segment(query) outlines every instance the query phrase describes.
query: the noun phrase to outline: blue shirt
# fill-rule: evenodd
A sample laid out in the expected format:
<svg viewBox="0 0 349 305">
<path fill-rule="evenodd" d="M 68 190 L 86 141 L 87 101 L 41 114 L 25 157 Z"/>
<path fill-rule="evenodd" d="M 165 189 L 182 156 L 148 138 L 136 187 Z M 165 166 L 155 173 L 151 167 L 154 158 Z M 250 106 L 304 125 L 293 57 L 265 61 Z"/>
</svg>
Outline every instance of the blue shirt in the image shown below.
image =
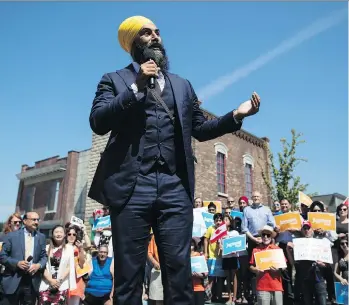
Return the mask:
<svg viewBox="0 0 349 305">
<path fill-rule="evenodd" d="M 259 231 L 263 226 L 268 225 L 275 229 L 275 222 L 274 218 L 270 209 L 262 204 L 256 205 L 253 204 L 244 208 L 243 213 L 242 228 L 242 232 L 245 233 L 250 232 L 254 237 L 259 235 Z"/>
</svg>

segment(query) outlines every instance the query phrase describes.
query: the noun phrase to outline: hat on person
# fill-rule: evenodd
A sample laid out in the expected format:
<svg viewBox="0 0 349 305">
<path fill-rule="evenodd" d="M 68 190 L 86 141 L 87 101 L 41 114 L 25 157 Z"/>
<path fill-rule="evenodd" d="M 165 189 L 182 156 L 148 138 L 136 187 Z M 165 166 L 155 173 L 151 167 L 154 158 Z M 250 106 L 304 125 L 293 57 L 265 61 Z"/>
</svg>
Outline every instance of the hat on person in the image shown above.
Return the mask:
<svg viewBox="0 0 349 305">
<path fill-rule="evenodd" d="M 118 31 L 118 38 L 120 45 L 126 52 L 130 53 L 134 40 L 139 32 L 143 27 L 144 25 L 149 24 L 154 24 L 151 20 L 145 17 L 141 16 L 135 16 L 125 19 L 120 25 Z"/>
<path fill-rule="evenodd" d="M 260 231 L 259 229 L 259 234 L 261 237 L 263 232 L 266 232 L 270 233 L 272 238 L 274 238 L 276 235 L 276 233 L 271 226 L 267 225 L 265 225 Z"/>
<path fill-rule="evenodd" d="M 240 202 L 242 200 L 248 204 L 248 198 L 245 196 L 241 196 L 238 201 Z"/>
<path fill-rule="evenodd" d="M 302 229 L 304 226 L 308 226 L 310 229 L 312 226 L 310 221 L 304 221 L 302 225 Z"/>
</svg>

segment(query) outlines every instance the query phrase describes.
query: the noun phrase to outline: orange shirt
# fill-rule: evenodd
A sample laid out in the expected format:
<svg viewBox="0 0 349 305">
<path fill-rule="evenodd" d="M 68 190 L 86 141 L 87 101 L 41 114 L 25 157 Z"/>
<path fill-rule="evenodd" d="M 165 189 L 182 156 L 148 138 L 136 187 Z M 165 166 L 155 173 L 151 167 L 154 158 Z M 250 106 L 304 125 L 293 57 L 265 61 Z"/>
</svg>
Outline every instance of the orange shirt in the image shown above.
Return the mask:
<svg viewBox="0 0 349 305">
<path fill-rule="evenodd" d="M 192 278 L 193 284 L 193 290 L 194 292 L 205 291 L 205 289 L 203 285 L 203 281 L 202 278 L 198 278 L 193 276 Z M 201 254 L 197 252 L 193 252 L 191 256 L 200 256 Z"/>
<path fill-rule="evenodd" d="M 160 264 L 158 253 L 157 244 L 156 246 L 154 235 L 152 235 L 151 240 L 148 247 L 148 255 L 152 256 L 155 260 L 157 262 Z"/>
<path fill-rule="evenodd" d="M 283 291 L 281 274 L 279 271 L 279 274 L 275 275 L 275 273 L 271 273 L 271 272 L 267 270 L 262 273 L 258 274 L 256 281 L 256 290 L 259 291 Z M 278 246 L 271 244 L 266 247 L 260 247 L 254 248 L 252 254 L 250 262 L 250 265 L 255 265 L 254 253 L 273 249 L 280 249 Z"/>
</svg>

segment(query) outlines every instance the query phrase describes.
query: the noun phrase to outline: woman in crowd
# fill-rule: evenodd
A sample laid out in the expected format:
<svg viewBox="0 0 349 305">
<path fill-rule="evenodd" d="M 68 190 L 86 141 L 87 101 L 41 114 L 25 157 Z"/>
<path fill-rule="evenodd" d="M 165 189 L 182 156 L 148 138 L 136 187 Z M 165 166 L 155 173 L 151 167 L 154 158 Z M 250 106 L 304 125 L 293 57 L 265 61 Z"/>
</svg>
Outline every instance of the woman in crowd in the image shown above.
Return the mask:
<svg viewBox="0 0 349 305">
<path fill-rule="evenodd" d="M 84 234 L 79 226 L 69 226 L 66 232 L 66 242 L 71 245 L 74 249 L 74 270 L 80 268 L 84 268 L 85 263 L 86 259 L 85 252 L 83 248 L 83 242 Z M 82 277 L 76 278 L 76 289 L 70 289 L 68 305 L 79 305 L 84 298 L 85 283 Z"/>
<path fill-rule="evenodd" d="M 335 243 L 333 249 L 334 247 L 333 256 L 334 262 L 338 262 L 338 252 L 341 251 L 340 245 L 339 243 L 340 239 L 344 238 L 348 236 L 348 225 L 349 221 L 348 216 L 348 206 L 344 205 L 345 204 L 341 204 L 337 207 L 336 212 L 338 219 L 336 223 L 336 231 L 338 235 L 338 239 Z"/>
<path fill-rule="evenodd" d="M 13 213 L 7 220 L 5 224 L 4 225 L 3 232 L 0 233 L 0 242 L 3 242 L 3 240 L 6 234 L 7 234 L 10 232 L 16 231 L 21 228 L 22 224 L 22 219 L 20 214 L 18 213 Z"/>
<path fill-rule="evenodd" d="M 69 289 L 75 289 L 76 285 L 75 277 L 74 258 L 74 253 L 72 245 L 66 244 L 65 241 L 65 237 L 64 226 L 58 225 L 52 229 L 52 237 L 50 243 L 47 247 L 48 259 L 42 282 L 39 289 L 39 305 L 62 305 L 67 304 Z"/>
<path fill-rule="evenodd" d="M 347 236 L 345 236 L 339 239 L 339 243 L 341 248 L 340 254 L 341 258 L 339 260 L 335 265 L 335 270 L 334 274 L 336 278 L 341 284 L 345 285 L 349 285 L 348 270 L 348 255 L 349 251 L 348 244 L 348 240 Z"/>
<path fill-rule="evenodd" d="M 196 197 L 194 200 L 194 208 L 202 208 L 203 206 L 203 202 L 201 198 L 200 197 Z"/>
<path fill-rule="evenodd" d="M 193 272 L 192 276 L 193 280 L 194 300 L 194 305 L 204 305 L 205 303 L 205 289 L 203 283 L 204 279 L 207 275 L 207 273 L 201 273 Z M 200 239 L 198 238 L 193 237 L 191 243 L 191 257 L 199 256 L 203 254 L 199 252 L 199 245 Z"/>
</svg>

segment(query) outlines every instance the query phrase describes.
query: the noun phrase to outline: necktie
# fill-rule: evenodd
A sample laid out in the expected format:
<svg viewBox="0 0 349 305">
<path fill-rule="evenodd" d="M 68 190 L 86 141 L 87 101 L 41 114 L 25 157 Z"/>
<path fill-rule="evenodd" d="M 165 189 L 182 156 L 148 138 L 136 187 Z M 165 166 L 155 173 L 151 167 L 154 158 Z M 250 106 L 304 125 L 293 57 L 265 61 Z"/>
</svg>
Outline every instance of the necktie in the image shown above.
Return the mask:
<svg viewBox="0 0 349 305">
<path fill-rule="evenodd" d="M 33 248 L 33 237 L 31 233 L 28 233 L 26 238 L 25 247 L 25 259 L 26 261 L 28 257 L 32 255 L 33 251 L 32 252 Z"/>
<path fill-rule="evenodd" d="M 155 79 L 155 90 L 160 97 L 161 97 L 161 89 L 159 83 L 157 79 Z"/>
</svg>

